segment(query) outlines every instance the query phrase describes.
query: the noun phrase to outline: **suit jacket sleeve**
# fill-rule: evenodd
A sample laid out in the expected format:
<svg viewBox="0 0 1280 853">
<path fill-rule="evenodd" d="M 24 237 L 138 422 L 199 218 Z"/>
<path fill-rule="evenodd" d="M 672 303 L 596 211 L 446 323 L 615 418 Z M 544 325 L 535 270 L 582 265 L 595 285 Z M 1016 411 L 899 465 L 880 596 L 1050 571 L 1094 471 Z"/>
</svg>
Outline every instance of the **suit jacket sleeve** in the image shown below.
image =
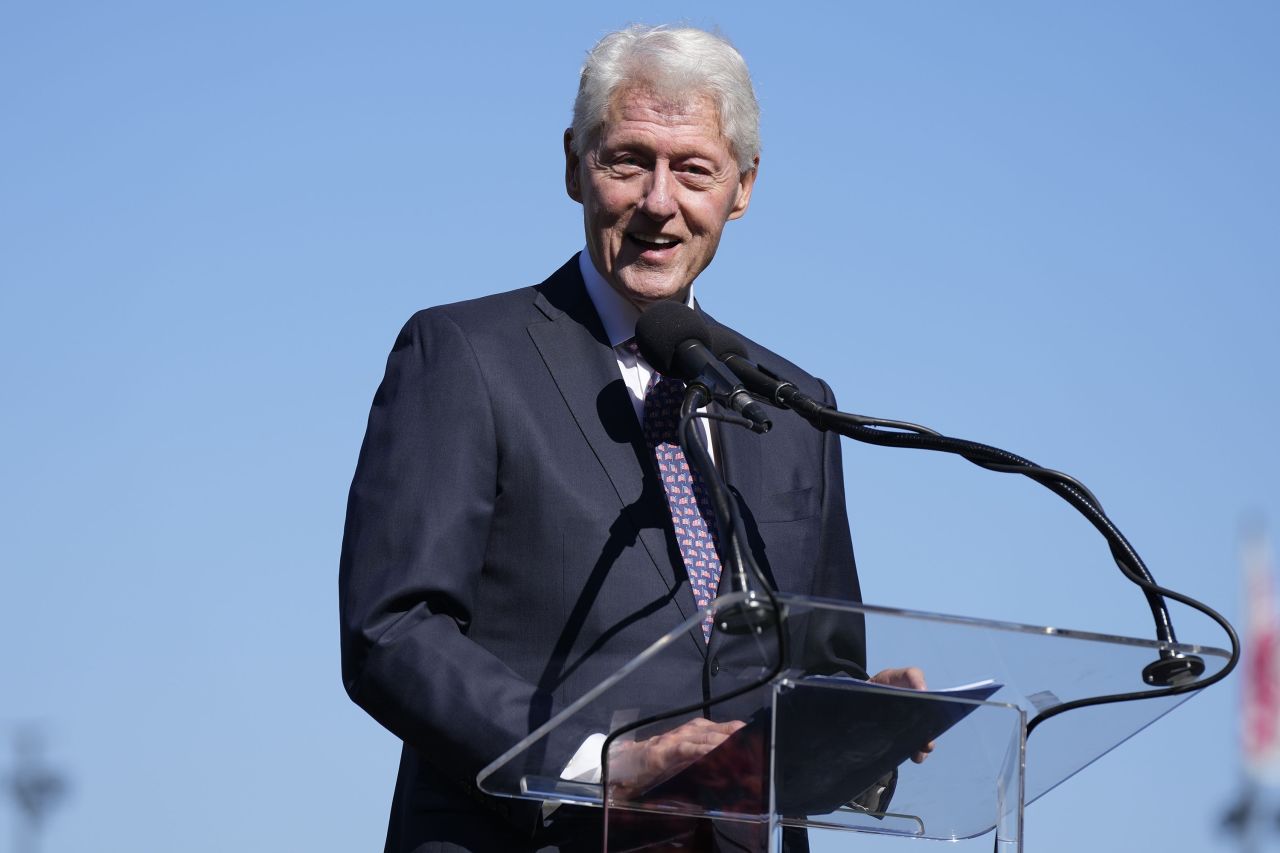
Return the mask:
<svg viewBox="0 0 1280 853">
<path fill-rule="evenodd" d="M 468 637 L 496 496 L 498 458 L 489 388 L 464 333 L 445 312 L 435 309 L 416 314 L 401 332 L 388 359 L 385 377 L 376 393 L 349 498 L 340 570 L 340 603 L 343 682 L 352 699 L 462 789 L 473 792 L 476 773 L 526 734 L 537 689 Z M 486 799 L 530 829 L 537 804 Z M 569 741 L 585 733 L 565 731 Z"/>
</svg>

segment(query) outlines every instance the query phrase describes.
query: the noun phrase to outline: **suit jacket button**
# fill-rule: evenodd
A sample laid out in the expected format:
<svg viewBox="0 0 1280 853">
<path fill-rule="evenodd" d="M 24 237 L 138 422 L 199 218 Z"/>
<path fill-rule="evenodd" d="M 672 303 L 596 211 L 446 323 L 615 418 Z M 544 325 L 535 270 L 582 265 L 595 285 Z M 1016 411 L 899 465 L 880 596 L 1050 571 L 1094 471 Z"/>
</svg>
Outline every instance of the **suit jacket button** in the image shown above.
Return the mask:
<svg viewBox="0 0 1280 853">
<path fill-rule="evenodd" d="M 709 671 L 711 676 L 715 676 L 719 674 L 720 668 L 718 657 L 713 657 L 710 663 Z"/>
</svg>

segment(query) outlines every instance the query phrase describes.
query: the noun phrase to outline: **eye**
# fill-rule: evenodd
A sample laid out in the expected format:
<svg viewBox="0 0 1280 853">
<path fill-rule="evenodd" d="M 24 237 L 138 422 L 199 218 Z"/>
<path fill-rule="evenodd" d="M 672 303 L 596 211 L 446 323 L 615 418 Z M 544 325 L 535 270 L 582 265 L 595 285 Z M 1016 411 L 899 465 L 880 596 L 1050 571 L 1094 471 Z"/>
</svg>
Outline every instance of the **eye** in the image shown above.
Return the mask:
<svg viewBox="0 0 1280 853">
<path fill-rule="evenodd" d="M 700 185 L 713 180 L 716 174 L 715 164 L 708 162 L 704 157 L 692 157 L 680 162 L 675 168 L 687 181 Z"/>
</svg>

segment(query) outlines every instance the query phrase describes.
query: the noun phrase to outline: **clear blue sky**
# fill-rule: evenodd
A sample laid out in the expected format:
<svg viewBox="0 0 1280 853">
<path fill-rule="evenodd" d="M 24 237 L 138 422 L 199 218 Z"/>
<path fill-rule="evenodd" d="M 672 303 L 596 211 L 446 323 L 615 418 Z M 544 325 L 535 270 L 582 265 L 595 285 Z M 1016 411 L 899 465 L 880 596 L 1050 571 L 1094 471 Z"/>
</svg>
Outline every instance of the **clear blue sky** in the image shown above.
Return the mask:
<svg viewBox="0 0 1280 853">
<path fill-rule="evenodd" d="M 1093 488 L 1163 582 L 1240 616 L 1237 526 L 1249 513 L 1280 525 L 1277 368 L 1280 363 L 1280 8 L 1268 2 L 653 4 L 636 13 L 615 4 L 66 3 L 0 6 L 0 572 L 0 726 L 43 721 L 53 762 L 73 775 L 75 794 L 54 818 L 45 851 L 362 851 L 380 849 L 398 744 L 344 698 L 337 669 L 336 568 L 345 498 L 370 401 L 396 330 L 414 309 L 539 281 L 582 245 L 580 209 L 563 194 L 561 142 L 583 53 L 602 33 L 634 19 L 719 26 L 751 63 L 763 109 L 764 157 L 751 211 L 728 229 L 717 260 L 698 283 L 699 298 L 717 316 L 828 379 L 847 410 L 912 420 L 1008 448 L 1077 475 Z M 1145 636 L 1150 617 L 1088 526 L 1041 488 L 943 458 L 855 445 L 846 447 L 849 512 L 869 602 Z M 1201 695 L 1028 810 L 1029 851 L 1227 851 L 1215 821 L 1237 792 L 1237 681 Z M 1223 643 L 1204 619 L 1179 616 L 1184 639 Z M 856 849 L 906 850 L 909 841 L 866 841 Z"/>
</svg>

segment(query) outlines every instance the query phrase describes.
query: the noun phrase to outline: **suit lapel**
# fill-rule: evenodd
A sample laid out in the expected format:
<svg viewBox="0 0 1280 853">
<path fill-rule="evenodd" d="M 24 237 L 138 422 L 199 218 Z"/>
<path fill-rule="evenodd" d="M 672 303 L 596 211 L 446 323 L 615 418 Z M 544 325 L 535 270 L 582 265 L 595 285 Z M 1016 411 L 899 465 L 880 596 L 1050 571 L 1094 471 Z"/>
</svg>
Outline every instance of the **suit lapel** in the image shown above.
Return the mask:
<svg viewBox="0 0 1280 853">
<path fill-rule="evenodd" d="M 684 620 L 693 615 L 697 608 L 687 583 L 677 590 L 677 578 L 683 574 L 683 566 L 673 566 L 668 541 L 669 516 L 657 514 L 655 507 L 667 508 L 653 465 L 642 464 L 648 452 L 628 394 L 617 367 L 616 357 L 584 287 L 575 257 L 538 288 L 535 304 L 545 317 L 528 326 L 528 331 L 573 418 L 611 482 L 624 511 Z M 697 628 L 696 645 L 705 654 L 701 631 Z"/>
</svg>

